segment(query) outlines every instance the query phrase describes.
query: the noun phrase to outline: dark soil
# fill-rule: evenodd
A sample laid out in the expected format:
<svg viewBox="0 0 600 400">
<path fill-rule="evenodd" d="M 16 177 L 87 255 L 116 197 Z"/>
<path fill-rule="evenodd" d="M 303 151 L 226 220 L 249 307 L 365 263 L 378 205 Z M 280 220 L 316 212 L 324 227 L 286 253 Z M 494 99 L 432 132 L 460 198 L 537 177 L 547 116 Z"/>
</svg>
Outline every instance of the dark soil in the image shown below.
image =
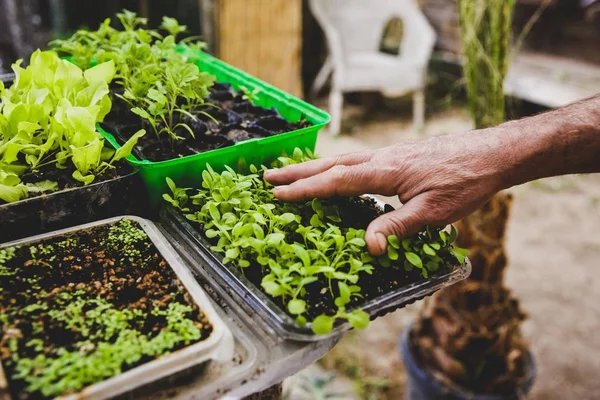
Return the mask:
<svg viewBox="0 0 600 400">
<path fill-rule="evenodd" d="M 416 268 L 410 272 L 405 271 L 403 266 L 394 266 L 387 268 L 375 268 L 372 274 L 361 273 L 359 280 L 363 298 L 353 297 L 348 307 L 349 310 L 360 308 L 372 300 L 383 295 L 424 280 Z M 370 222 L 385 212 L 394 211 L 393 207 L 386 205 L 383 211 L 377 207 L 375 200 L 369 198 L 356 197 L 331 199 L 329 204 L 339 205 L 341 212 L 340 216 L 342 221 L 335 224 L 341 228 L 366 229 Z M 337 287 L 333 287 L 334 297 L 330 292 L 328 283 L 324 278 L 316 282 L 306 286 L 307 295 L 304 299 L 309 305 L 306 315 L 311 320 L 321 314 L 333 315 L 338 311 L 334 303 L 334 299 L 339 295 Z M 277 305 L 282 313 L 287 314 L 286 304 L 278 297 L 273 297 L 267 294 L 262 288 L 261 283 L 263 276 L 270 272 L 267 266 L 262 272 L 260 265 L 256 264 L 242 270 L 233 265 L 229 264 L 223 267 L 228 269 L 243 280 L 247 280 L 252 287 L 252 291 L 261 291 Z M 308 207 L 299 207 L 298 215 L 302 215 L 303 223 L 308 225 L 310 218 L 314 213 L 309 205 Z M 193 227 L 206 239 L 203 244 L 206 248 L 216 244 L 215 240 L 206 238 L 201 226 L 193 223 Z M 446 265 L 451 266 L 454 259 L 450 254 L 439 254 L 448 261 Z M 215 254 L 218 259 L 222 260 L 222 256 Z M 297 242 L 302 242 L 302 238 L 298 237 Z M 438 274 L 445 272 L 441 268 Z"/>
<path fill-rule="evenodd" d="M 231 146 L 236 143 L 251 139 L 268 137 L 310 126 L 310 123 L 303 119 L 295 123 L 285 120 L 275 108 L 269 109 L 257 106 L 246 100 L 241 92 L 236 92 L 229 84 L 215 83 L 211 89 L 205 105 L 192 111 L 193 119 L 188 116 L 176 117 L 173 126 L 181 122 L 187 124 L 194 133 L 193 137 L 184 127 L 177 128 L 177 135 L 183 138 L 173 145 L 165 133 L 158 137 L 154 134 L 154 130 L 148 123 L 129 111 L 130 107 L 117 97 L 113 96 L 113 108 L 102 125 L 106 131 L 114 134 L 118 142 L 122 145 L 134 133 L 140 129 L 146 129 L 147 134 L 139 140 L 133 151 L 137 158 L 156 162 L 179 158 Z"/>
<path fill-rule="evenodd" d="M 81 318 L 89 320 L 91 316 L 85 313 L 97 299 L 104 301 L 116 310 L 138 310 L 145 313 L 145 317 L 128 326 L 150 339 L 154 338 L 166 328 L 167 322 L 163 315 L 154 315 L 153 310 L 164 310 L 175 302 L 190 307 L 186 315 L 201 332 L 201 338 L 190 343 L 177 342 L 169 351 L 173 352 L 194 342 L 205 340 L 212 331 L 211 325 L 160 253 L 135 222 L 129 225 L 138 236 L 111 230 L 114 226 L 123 227 L 129 220 L 78 232 L 16 248 L 13 256 L 7 260 L 0 249 L 0 317 L 2 321 L 0 328 L 0 359 L 9 380 L 9 389 L 14 399 L 40 399 L 48 397 L 36 391 L 30 393 L 25 391 L 27 384 L 26 379 L 17 378 L 16 359 L 33 358 L 41 354 L 47 358 L 57 358 L 61 351 L 79 351 L 83 357 L 94 349 L 96 342 L 76 323 L 70 326 L 67 319 L 57 318 L 52 312 L 69 315 L 67 308 L 76 300 L 84 301 Z M 123 372 L 156 358 L 146 355 L 136 362 L 120 365 Z M 99 341 L 110 343 L 115 341 L 122 328 Z M 42 344 L 38 349 L 31 346 L 35 340 Z M 99 332 L 107 326 L 94 326 Z"/>
</svg>

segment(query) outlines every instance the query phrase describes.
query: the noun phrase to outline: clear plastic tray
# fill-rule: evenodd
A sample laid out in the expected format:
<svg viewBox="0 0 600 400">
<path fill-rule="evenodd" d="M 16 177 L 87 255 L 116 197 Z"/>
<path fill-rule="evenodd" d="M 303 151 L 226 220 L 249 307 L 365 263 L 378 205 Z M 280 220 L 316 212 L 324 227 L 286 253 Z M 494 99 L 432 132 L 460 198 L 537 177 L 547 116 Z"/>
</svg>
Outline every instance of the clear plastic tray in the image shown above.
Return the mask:
<svg viewBox="0 0 600 400">
<path fill-rule="evenodd" d="M 174 271 L 193 299 L 206 315 L 213 327 L 213 331 L 207 339 L 151 361 L 118 375 L 87 387 L 77 393 L 61 397 L 60 400 L 105 399 L 129 392 L 142 386 L 161 379 L 189 369 L 211 360 L 223 362 L 230 361 L 234 353 L 234 339 L 232 333 L 215 310 L 210 301 L 180 257 L 153 223 L 142 218 L 131 216 L 122 216 L 36 236 L 0 245 L 0 248 L 29 244 L 61 236 L 68 233 L 113 223 L 124 218 L 137 222 L 147 234 L 149 238 Z M 0 367 L 0 398 L 7 394 L 6 379 Z"/>
<path fill-rule="evenodd" d="M 161 212 L 161 223 L 177 237 L 187 245 L 187 250 L 195 253 L 196 259 L 201 260 L 202 265 L 194 264 L 194 268 L 204 268 L 216 282 L 230 293 L 241 306 L 261 317 L 277 335 L 283 339 L 302 341 L 316 341 L 337 336 L 352 329 L 348 322 L 338 323 L 328 335 L 317 335 L 313 333 L 309 326 L 301 327 L 296 324 L 293 318 L 286 313 L 268 296 L 247 279 L 238 268 L 229 268 L 222 264 L 221 258 L 210 251 L 210 244 L 178 211 L 171 207 L 165 207 Z M 405 306 L 430 295 L 440 289 L 467 278 L 471 271 L 471 264 L 467 259 L 465 264 L 461 266 L 455 266 L 450 272 L 422 281 L 411 284 L 372 299 L 364 304 L 360 308 L 369 314 L 373 319 Z M 383 203 L 376 199 L 378 205 L 383 208 Z"/>
</svg>

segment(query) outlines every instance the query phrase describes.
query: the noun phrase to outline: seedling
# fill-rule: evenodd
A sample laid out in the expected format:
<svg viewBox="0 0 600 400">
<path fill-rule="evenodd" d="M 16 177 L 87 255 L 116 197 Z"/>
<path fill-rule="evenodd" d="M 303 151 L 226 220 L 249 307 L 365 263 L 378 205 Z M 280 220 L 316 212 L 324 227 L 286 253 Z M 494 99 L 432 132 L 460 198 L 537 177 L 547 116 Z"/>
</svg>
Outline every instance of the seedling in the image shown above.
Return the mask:
<svg viewBox="0 0 600 400">
<path fill-rule="evenodd" d="M 122 31 L 110 27 L 110 19 L 105 20 L 96 32 L 79 31 L 67 40 L 58 40 L 51 43 L 54 49 L 69 56 L 83 68 L 88 68 L 93 62 L 111 60 L 116 64 L 116 83 L 122 87 L 122 92 L 115 94 L 130 106 L 132 112 L 148 122 L 157 136 L 167 134 L 173 148 L 175 142 L 184 138 L 180 131 L 194 137 L 194 130 L 181 118 L 186 116 L 193 120 L 197 118 L 191 113 L 202 105 L 214 80 L 213 76 L 200 72 L 197 66 L 190 62 L 189 56 L 178 51 L 178 46 L 187 49 L 187 53 L 203 48 L 204 44 L 190 37 L 177 42 L 177 36 L 187 30 L 186 25 L 180 25 L 174 18 L 164 17 L 159 31 L 146 29 L 147 19 L 138 17 L 135 13 L 126 10 L 117 16 L 122 26 Z"/>
<path fill-rule="evenodd" d="M 14 399 L 47 399 L 80 392 L 85 387 L 109 378 L 209 337 L 213 328 L 202 311 L 190 298 L 189 294 L 140 226 L 131 220 L 124 220 L 36 243 L 0 249 L 0 361 L 8 379 L 8 389 Z"/>
<path fill-rule="evenodd" d="M 108 85 L 114 77 L 115 67 L 112 61 L 100 64 L 83 72 L 80 68 L 59 58 L 55 52 L 37 50 L 31 57 L 30 65 L 24 69 L 19 61 L 12 66 L 17 79 L 9 89 L 0 84 L 0 200 L 7 202 L 18 201 L 31 195 L 60 190 L 57 182 L 42 179 L 32 183 L 22 183 L 22 176 L 29 173 L 38 173 L 53 165 L 58 169 L 72 170 L 72 178 L 86 185 L 115 168 L 115 163 L 128 156 L 139 138 L 146 132 L 140 129 L 118 152 L 105 147 L 103 138 L 96 128 L 96 124 L 102 121 L 111 108 Z"/>
<path fill-rule="evenodd" d="M 241 90 L 243 94 L 242 98 L 252 103 L 257 103 L 260 99 L 259 94 L 261 91 L 261 89 L 257 87 L 252 90 L 248 88 L 245 86 L 240 86 L 240 90 Z"/>
<path fill-rule="evenodd" d="M 245 269 L 260 270 L 261 277 L 260 286 L 264 292 L 280 301 L 287 313 L 295 318 L 298 325 L 303 326 L 308 323 L 316 334 L 328 334 L 339 320 L 347 320 L 354 328 L 365 328 L 369 323 L 369 315 L 356 307 L 366 293 L 360 281 L 382 268 L 392 267 L 403 270 L 414 277 L 415 271 L 423 279 L 464 261 L 465 251 L 451 246 L 457 234 L 453 228 L 450 233 L 437 228 L 429 228 L 415 236 L 400 240 L 394 236 L 389 237 L 388 254 L 374 259 L 368 254 L 364 238 L 366 226 L 349 226 L 343 222 L 357 217 L 350 208 L 355 204 L 366 200 L 356 199 L 313 200 L 302 204 L 282 203 L 274 198 L 271 185 L 262 179 L 264 168 L 250 167 L 250 175 L 239 174 L 227 167 L 222 173 L 217 173 L 208 165 L 203 173 L 201 188 L 196 190 L 178 188 L 171 180 L 167 181 L 172 193 L 164 196 L 165 200 L 183 212 L 187 219 L 199 225 L 212 244 L 211 250 L 223 256 L 223 263 Z M 277 167 L 303 161 L 313 156 L 296 150 L 291 158 L 281 157 L 272 166 Z M 329 313 L 315 313 L 316 302 L 321 301 L 325 293 L 330 298 Z"/>
</svg>

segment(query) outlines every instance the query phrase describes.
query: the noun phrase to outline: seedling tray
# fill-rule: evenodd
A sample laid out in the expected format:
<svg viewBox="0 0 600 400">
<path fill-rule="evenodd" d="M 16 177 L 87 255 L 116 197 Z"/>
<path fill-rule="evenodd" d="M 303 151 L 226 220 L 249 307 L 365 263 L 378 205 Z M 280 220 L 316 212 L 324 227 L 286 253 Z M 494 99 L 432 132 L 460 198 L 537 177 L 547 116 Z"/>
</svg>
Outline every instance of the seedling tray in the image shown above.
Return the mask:
<svg viewBox="0 0 600 400">
<path fill-rule="evenodd" d="M 282 310 L 270 297 L 248 280 L 238 268 L 226 266 L 221 262 L 222 258 L 210 251 L 210 245 L 201 233 L 185 219 L 183 215 L 172 207 L 166 207 L 161 212 L 161 222 L 183 242 L 199 261 L 202 265 L 194 264 L 195 268 L 204 268 L 218 284 L 234 293 L 237 302 L 247 306 L 258 315 L 283 339 L 299 341 L 317 341 L 336 336 L 353 328 L 346 322 L 338 322 L 330 333 L 323 335 L 317 335 L 313 333 L 309 326 L 301 327 L 296 324 L 294 319 Z M 466 260 L 465 264 L 453 267 L 449 272 L 399 288 L 369 300 L 359 307 L 374 319 L 432 294 L 438 290 L 462 280 L 468 277 L 471 271 L 471 264 Z M 383 207 L 383 203 L 377 202 L 378 206 Z"/>
<path fill-rule="evenodd" d="M 137 222 L 147 235 L 158 251 L 171 267 L 193 300 L 204 313 L 212 326 L 212 331 L 206 339 L 173 352 L 165 354 L 155 359 L 98 383 L 89 386 L 77 393 L 60 397 L 61 400 L 100 399 L 105 399 L 129 392 L 156 381 L 169 377 L 184 374 L 192 369 L 196 371 L 205 363 L 211 360 L 226 361 L 231 359 L 234 351 L 234 342 L 232 334 L 219 316 L 196 280 L 164 236 L 152 222 L 138 217 L 130 216 L 122 216 L 32 237 L 0 245 L 0 249 L 16 246 L 28 246 L 79 231 L 90 229 L 114 223 L 126 219 Z M 8 400 L 8 382 L 0 364 L 0 398 Z"/>
<path fill-rule="evenodd" d="M 160 203 L 162 194 L 168 190 L 165 180 L 168 176 L 181 185 L 187 186 L 195 184 L 208 163 L 217 171 L 223 170 L 226 165 L 243 172 L 251 164 L 260 165 L 283 154 L 292 154 L 295 148 L 314 150 L 318 133 L 330 120 L 330 116 L 325 112 L 254 77 L 222 61 L 203 52 L 193 54 L 200 70 L 214 75 L 218 82 L 231 84 L 238 91 L 242 85 L 251 90 L 260 89 L 259 97 L 254 104 L 267 108 L 275 108 L 287 121 L 296 122 L 304 117 L 312 126 L 268 137 L 239 142 L 231 146 L 194 155 L 166 161 L 156 162 L 141 160 L 132 155 L 126 159 L 133 165 L 139 167 L 141 175 L 147 187 L 151 204 L 155 206 Z M 119 149 L 120 146 L 116 138 L 111 133 L 101 130 L 103 134 L 112 145 Z"/>
</svg>

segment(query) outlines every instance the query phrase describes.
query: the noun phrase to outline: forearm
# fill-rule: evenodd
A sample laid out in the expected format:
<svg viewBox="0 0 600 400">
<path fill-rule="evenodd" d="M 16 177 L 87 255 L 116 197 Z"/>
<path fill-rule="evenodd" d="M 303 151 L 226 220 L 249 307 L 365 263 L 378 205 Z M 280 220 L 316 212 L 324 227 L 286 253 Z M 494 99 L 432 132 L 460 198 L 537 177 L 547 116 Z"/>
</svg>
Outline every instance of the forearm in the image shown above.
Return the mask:
<svg viewBox="0 0 600 400">
<path fill-rule="evenodd" d="M 502 143 L 503 149 L 507 154 L 504 158 L 505 165 L 500 168 L 504 175 L 502 179 L 503 189 L 541 178 L 568 174 L 600 172 L 600 95 L 593 98 L 570 105 L 566 107 L 528 118 L 503 124 L 496 128 L 497 140 Z"/>
</svg>

